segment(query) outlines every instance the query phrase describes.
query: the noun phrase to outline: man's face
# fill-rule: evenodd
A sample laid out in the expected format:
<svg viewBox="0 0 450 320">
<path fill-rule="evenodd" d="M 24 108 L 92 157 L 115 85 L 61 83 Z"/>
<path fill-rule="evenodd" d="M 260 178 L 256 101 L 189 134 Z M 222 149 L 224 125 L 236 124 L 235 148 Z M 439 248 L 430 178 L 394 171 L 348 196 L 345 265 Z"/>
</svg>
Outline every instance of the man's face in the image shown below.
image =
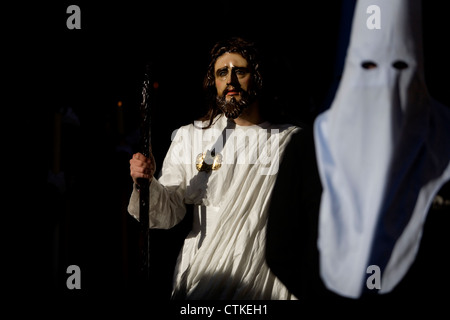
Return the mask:
<svg viewBox="0 0 450 320">
<path fill-rule="evenodd" d="M 237 53 L 225 53 L 216 60 L 215 67 L 215 81 L 217 92 L 216 102 L 218 106 L 224 113 L 227 118 L 235 119 L 240 116 L 244 109 L 249 106 L 252 101 L 253 100 L 248 91 L 251 84 L 251 74 L 249 70 L 247 60 Z"/>
<path fill-rule="evenodd" d="M 225 97 L 225 99 L 228 103 L 233 97 L 236 102 L 239 102 L 242 98 L 242 91 L 248 92 L 251 80 L 251 74 L 249 69 L 247 60 L 237 53 L 225 53 L 216 60 L 215 67 L 215 81 L 218 97 Z"/>
</svg>

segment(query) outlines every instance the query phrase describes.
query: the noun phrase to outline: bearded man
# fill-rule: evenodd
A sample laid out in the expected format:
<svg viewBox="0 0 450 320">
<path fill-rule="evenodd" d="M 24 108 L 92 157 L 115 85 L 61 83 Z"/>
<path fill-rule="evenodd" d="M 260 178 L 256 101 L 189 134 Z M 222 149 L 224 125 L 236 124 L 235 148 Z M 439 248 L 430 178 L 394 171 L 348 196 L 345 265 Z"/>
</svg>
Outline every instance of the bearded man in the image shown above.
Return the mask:
<svg viewBox="0 0 450 320">
<path fill-rule="evenodd" d="M 185 216 L 187 203 L 194 206 L 194 213 L 192 229 L 186 238 L 177 260 L 173 280 L 172 299 L 272 299 L 277 300 L 296 299 L 271 271 L 265 261 L 265 243 L 268 206 L 284 149 L 293 134 L 301 129 L 296 125 L 274 123 L 269 117 L 270 106 L 264 98 L 260 57 L 254 43 L 240 38 L 232 38 L 215 45 L 211 51 L 211 58 L 204 84 L 211 107 L 203 119 L 181 127 L 175 132 L 158 178 L 154 177 L 156 169 L 152 154 L 148 159 L 140 153 L 135 153 L 130 161 L 130 172 L 134 185 L 128 208 L 130 214 L 139 220 L 139 190 L 138 179 L 143 178 L 151 180 L 149 214 L 150 228 L 168 229 L 178 224 Z"/>
</svg>

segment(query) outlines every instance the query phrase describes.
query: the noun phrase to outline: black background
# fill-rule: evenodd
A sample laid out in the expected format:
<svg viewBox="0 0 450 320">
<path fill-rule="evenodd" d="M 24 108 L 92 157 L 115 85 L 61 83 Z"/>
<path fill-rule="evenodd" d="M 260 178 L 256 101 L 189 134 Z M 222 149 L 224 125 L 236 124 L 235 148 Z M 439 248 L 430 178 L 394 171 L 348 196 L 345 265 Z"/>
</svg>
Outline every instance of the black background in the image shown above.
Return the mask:
<svg viewBox="0 0 450 320">
<path fill-rule="evenodd" d="M 330 1 L 268 1 L 238 2 L 214 1 L 202 3 L 191 1 L 180 2 L 160 1 L 105 3 L 81 1 L 19 5 L 4 14 L 14 14 L 5 31 L 10 37 L 19 61 L 15 74 L 20 88 L 15 100 L 17 105 L 24 103 L 31 109 L 27 124 L 31 129 L 24 150 L 19 142 L 19 152 L 28 150 L 25 163 L 33 162 L 33 178 L 20 181 L 19 196 L 22 202 L 28 202 L 28 194 L 38 195 L 27 214 L 19 214 L 20 226 L 30 226 L 32 231 L 29 238 L 15 232 L 15 242 L 20 243 L 19 256 L 27 256 L 24 270 L 13 281 L 19 293 L 47 293 L 60 297 L 93 297 L 134 294 L 140 290 L 138 247 L 138 225 L 126 210 L 132 186 L 128 162 L 132 153 L 138 151 L 139 108 L 143 76 L 147 62 L 153 64 L 154 78 L 158 85 L 155 102 L 152 109 L 152 142 L 159 169 L 174 130 L 196 119 L 204 113 L 202 83 L 208 62 L 210 48 L 218 40 L 231 36 L 242 36 L 258 41 L 274 71 L 274 90 L 284 98 L 286 111 L 295 120 L 311 124 L 318 112 L 327 105 L 339 75 L 337 64 L 345 39 L 340 34 L 342 11 L 351 1 Z M 438 6 L 438 2 L 428 1 L 423 4 L 424 49 L 427 86 L 431 95 L 446 105 L 450 105 L 449 50 L 445 43 L 450 28 L 445 22 L 446 12 Z M 189 225 L 188 220 L 171 230 L 151 230 L 152 280 L 149 294 L 153 300 L 168 300 L 174 261 Z M 74 124 L 64 117 L 61 126 L 60 170 L 64 173 L 65 190 L 61 191 L 47 179 L 54 165 L 54 113 L 66 114 L 69 109 L 75 114 L 80 124 Z M 77 264 L 81 269 L 81 290 L 68 290 L 66 286 L 66 267 Z M 81 30 L 68 30 L 66 8 L 73 3 L 81 8 Z M 124 132 L 120 135 L 117 122 L 118 100 L 123 102 Z"/>
</svg>

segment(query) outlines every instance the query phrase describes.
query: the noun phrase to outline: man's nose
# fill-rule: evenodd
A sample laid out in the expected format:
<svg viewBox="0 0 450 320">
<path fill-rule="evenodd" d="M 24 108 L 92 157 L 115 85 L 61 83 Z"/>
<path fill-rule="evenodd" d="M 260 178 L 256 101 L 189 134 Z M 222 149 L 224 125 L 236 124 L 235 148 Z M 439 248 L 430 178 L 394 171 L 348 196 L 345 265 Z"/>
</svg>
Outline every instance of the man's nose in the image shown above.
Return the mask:
<svg viewBox="0 0 450 320">
<path fill-rule="evenodd" d="M 235 74 L 234 70 L 231 70 L 227 76 L 227 85 L 229 85 L 236 84 L 238 81 L 236 73 Z"/>
</svg>

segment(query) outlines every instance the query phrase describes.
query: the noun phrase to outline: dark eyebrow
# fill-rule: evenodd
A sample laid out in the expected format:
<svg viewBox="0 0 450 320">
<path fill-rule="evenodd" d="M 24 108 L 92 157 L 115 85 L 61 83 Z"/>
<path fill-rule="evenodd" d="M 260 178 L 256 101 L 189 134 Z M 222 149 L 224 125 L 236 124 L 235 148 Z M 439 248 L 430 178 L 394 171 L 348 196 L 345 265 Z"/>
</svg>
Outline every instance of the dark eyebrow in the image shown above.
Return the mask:
<svg viewBox="0 0 450 320">
<path fill-rule="evenodd" d="M 216 75 L 218 75 L 221 71 L 228 70 L 228 67 L 226 66 L 221 68 L 220 68 L 216 70 Z"/>
</svg>

